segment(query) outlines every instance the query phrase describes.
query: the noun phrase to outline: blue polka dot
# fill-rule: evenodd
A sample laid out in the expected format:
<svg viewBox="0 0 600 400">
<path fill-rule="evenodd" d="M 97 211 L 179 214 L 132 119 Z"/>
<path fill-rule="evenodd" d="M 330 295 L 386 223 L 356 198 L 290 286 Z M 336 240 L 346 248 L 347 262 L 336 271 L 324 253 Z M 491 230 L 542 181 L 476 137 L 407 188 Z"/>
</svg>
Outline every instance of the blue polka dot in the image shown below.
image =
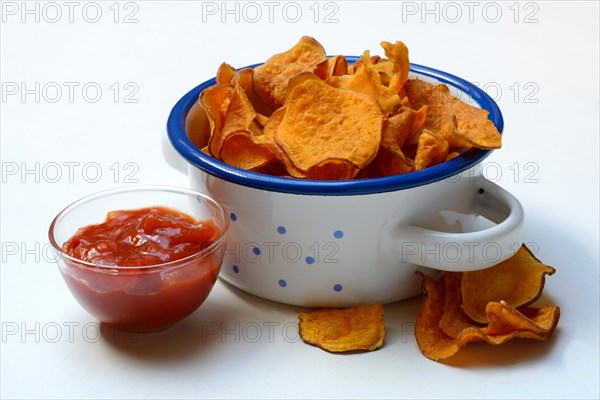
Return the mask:
<svg viewBox="0 0 600 400">
<path fill-rule="evenodd" d="M 232 268 L 234 273 L 238 274 L 239 272 L 239 267 L 237 265 L 233 265 L 233 267 Z"/>
<path fill-rule="evenodd" d="M 287 286 L 287 282 L 283 279 L 280 279 L 278 282 L 279 286 L 283 288 Z"/>
<path fill-rule="evenodd" d="M 306 264 L 314 264 L 315 260 L 313 257 L 309 256 L 308 255 L 305 259 Z"/>
<path fill-rule="evenodd" d="M 237 219 L 237 215 L 235 213 L 231 212 L 230 214 L 230 218 L 232 222 L 233 221 L 235 222 Z"/>
<path fill-rule="evenodd" d="M 261 254 L 261 250 L 257 247 L 253 247 L 253 249 L 252 250 L 254 254 L 258 256 L 259 255 Z"/>
<path fill-rule="evenodd" d="M 337 292 L 341 292 L 343 290 L 343 286 L 340 284 L 336 284 L 333 286 L 333 290 Z"/>
<path fill-rule="evenodd" d="M 282 235 L 286 233 L 286 228 L 282 226 L 280 226 L 277 228 L 277 232 Z"/>
<path fill-rule="evenodd" d="M 336 230 L 333 234 L 334 237 L 338 239 L 340 239 L 344 236 L 344 232 L 340 230 Z"/>
</svg>

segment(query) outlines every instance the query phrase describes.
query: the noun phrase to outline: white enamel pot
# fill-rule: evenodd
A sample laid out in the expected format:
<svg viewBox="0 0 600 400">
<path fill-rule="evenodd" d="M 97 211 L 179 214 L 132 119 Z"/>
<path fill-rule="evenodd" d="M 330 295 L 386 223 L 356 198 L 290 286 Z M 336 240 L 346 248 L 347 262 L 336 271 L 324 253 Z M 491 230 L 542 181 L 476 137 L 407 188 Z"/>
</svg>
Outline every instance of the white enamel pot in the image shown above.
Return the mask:
<svg viewBox="0 0 600 400">
<path fill-rule="evenodd" d="M 490 267 L 512 256 L 522 243 L 523 210 L 518 200 L 508 192 L 482 176 L 479 164 L 491 151 L 472 150 L 447 162 L 424 170 L 391 177 L 344 181 L 313 181 L 278 177 L 250 172 L 227 165 L 204 154 L 199 149 L 205 145 L 208 135 L 208 122 L 199 107 L 194 107 L 192 115 L 188 116 L 201 91 L 216 82 L 213 78 L 190 90 L 172 109 L 167 126 L 167 137 L 163 143 L 164 155 L 169 163 L 189 176 L 191 188 L 209 194 L 229 211 L 231 225 L 227 251 L 220 277 L 229 283 L 251 294 L 286 304 L 314 307 L 346 307 L 364 304 L 388 303 L 408 298 L 420 293 L 420 283 L 414 271 L 423 270 L 430 275 L 440 271 L 467 271 Z M 489 119 L 502 131 L 503 119 L 498 106 L 486 93 L 463 79 L 428 67 L 412 64 L 411 74 L 427 81 L 447 83 L 455 97 L 489 111 Z M 358 58 L 348 57 L 350 63 Z"/>
</svg>

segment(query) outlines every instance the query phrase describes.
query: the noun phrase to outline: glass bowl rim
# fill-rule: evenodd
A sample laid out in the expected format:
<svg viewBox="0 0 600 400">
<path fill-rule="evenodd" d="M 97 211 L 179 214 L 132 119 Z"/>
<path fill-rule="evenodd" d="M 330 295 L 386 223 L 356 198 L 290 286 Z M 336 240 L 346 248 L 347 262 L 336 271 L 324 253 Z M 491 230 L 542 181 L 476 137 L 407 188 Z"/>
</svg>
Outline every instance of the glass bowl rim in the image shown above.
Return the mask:
<svg viewBox="0 0 600 400">
<path fill-rule="evenodd" d="M 127 187 L 108 189 L 89 194 L 71 203 L 65 207 L 55 216 L 50 225 L 48 232 L 49 241 L 54 250 L 58 252 L 58 261 L 69 260 L 68 266 L 74 265 L 92 270 L 105 272 L 130 271 L 138 272 L 142 271 L 146 273 L 162 271 L 179 267 L 186 264 L 191 261 L 203 258 L 212 253 L 222 245 L 226 241 L 230 225 L 230 219 L 224 207 L 217 201 L 208 195 L 192 189 L 168 185 L 132 185 Z M 62 250 L 62 245 L 58 244 L 54 236 L 54 230 L 59 221 L 69 212 L 76 208 L 76 207 L 107 196 L 131 192 L 145 192 L 153 191 L 170 192 L 180 194 L 199 196 L 217 209 L 219 213 L 223 215 L 224 226 L 220 228 L 221 232 L 218 238 L 207 247 L 195 253 L 180 259 L 163 263 L 144 266 L 130 266 L 104 265 L 88 262 L 71 256 Z"/>
</svg>

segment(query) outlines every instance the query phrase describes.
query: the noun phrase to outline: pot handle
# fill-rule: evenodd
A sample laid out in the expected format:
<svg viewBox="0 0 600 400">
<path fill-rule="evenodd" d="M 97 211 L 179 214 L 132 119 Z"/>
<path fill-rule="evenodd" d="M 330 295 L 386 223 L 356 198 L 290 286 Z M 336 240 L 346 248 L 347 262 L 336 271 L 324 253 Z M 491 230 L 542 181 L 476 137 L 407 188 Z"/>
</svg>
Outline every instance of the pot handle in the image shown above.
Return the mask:
<svg viewBox="0 0 600 400">
<path fill-rule="evenodd" d="M 476 183 L 479 187 L 477 204 L 482 210 L 486 210 L 489 215 L 484 215 L 497 224 L 489 228 L 479 231 L 459 233 L 450 233 L 404 224 L 397 226 L 395 232 L 400 240 L 402 261 L 408 263 L 446 271 L 467 271 L 487 268 L 497 264 L 511 257 L 518 249 L 522 243 L 522 230 L 524 219 L 523 209 L 519 201 L 511 194 L 491 181 L 481 177 Z"/>
<path fill-rule="evenodd" d="M 161 145 L 163 158 L 164 158 L 168 165 L 185 175 L 189 174 L 188 173 L 188 164 L 185 160 L 175 149 L 171 143 L 168 137 L 168 133 L 166 128 L 162 136 Z"/>
</svg>

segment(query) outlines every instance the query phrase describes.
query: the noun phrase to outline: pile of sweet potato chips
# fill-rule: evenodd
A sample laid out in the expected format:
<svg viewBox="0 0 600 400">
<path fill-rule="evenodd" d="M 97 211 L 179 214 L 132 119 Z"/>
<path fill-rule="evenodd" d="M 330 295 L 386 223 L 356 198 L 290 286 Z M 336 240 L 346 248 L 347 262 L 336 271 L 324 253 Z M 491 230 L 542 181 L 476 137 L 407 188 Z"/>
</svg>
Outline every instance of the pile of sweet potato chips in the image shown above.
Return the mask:
<svg viewBox="0 0 600 400">
<path fill-rule="evenodd" d="M 203 152 L 233 166 L 257 172 L 296 178 L 332 180 L 389 176 L 423 169 L 455 157 L 471 148 L 492 149 L 501 147 L 501 135 L 487 116 L 487 111 L 468 105 L 450 95 L 448 87 L 408 78 L 410 66 L 407 47 L 401 42 L 381 42 L 386 58 L 371 55 L 367 50 L 356 64 L 349 65 L 344 56 L 327 57 L 323 46 L 314 39 L 305 36 L 291 49 L 273 56 L 259 67 L 236 70 L 224 62 L 217 71 L 216 84 L 201 92 L 199 103 L 206 113 L 210 123 L 210 137 Z"/>
<path fill-rule="evenodd" d="M 426 298 L 415 325 L 416 341 L 422 353 L 428 358 L 438 361 L 452 356 L 468 343 L 482 341 L 495 345 L 501 344 L 515 338 L 545 341 L 553 334 L 560 316 L 560 309 L 556 306 L 545 306 L 538 308 L 530 306 L 541 296 L 546 276 L 555 273 L 553 268 L 541 263 L 524 244 L 513 257 L 493 267 L 478 271 L 464 272 L 445 272 L 440 279 L 435 280 L 418 272 L 422 279 Z M 342 309 L 324 309 L 299 313 L 299 333 L 304 342 L 317 346 L 330 352 L 371 351 L 381 347 L 385 338 L 384 313 L 383 304 Z"/>
<path fill-rule="evenodd" d="M 545 341 L 552 335 L 560 316 L 560 310 L 558 306 L 530 307 L 538 299 L 542 292 L 546 275 L 552 275 L 555 271 L 552 267 L 542 264 L 524 244 L 513 257 L 493 267 L 479 271 L 465 272 L 445 272 L 440 280 L 434 280 L 421 274 L 426 295 L 425 302 L 415 324 L 415 333 L 418 345 L 424 355 L 433 360 L 442 360 L 453 355 L 470 342 L 484 341 L 494 345 L 498 345 L 514 338 L 519 338 Z"/>
</svg>

